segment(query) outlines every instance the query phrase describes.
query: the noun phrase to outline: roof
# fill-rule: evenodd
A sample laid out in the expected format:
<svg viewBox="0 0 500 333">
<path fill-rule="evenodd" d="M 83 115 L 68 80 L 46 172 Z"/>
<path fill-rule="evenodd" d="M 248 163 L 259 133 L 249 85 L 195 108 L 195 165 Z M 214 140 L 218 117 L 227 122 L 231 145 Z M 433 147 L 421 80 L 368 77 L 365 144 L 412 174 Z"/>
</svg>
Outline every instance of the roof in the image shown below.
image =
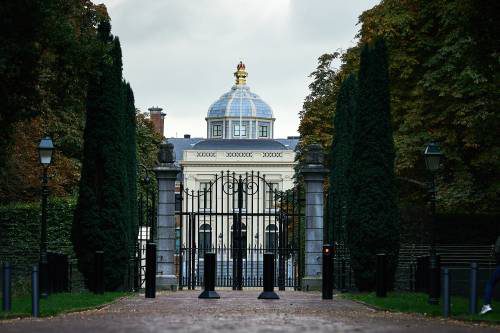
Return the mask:
<svg viewBox="0 0 500 333">
<path fill-rule="evenodd" d="M 192 149 L 193 146 L 197 143 L 206 139 L 202 138 L 168 138 L 167 140 L 174 145 L 175 160 L 178 161 L 182 160 L 183 156 L 183 151 L 185 150 Z"/>
<path fill-rule="evenodd" d="M 174 145 L 174 149 L 175 157 L 177 162 L 183 160 L 183 151 L 186 150 L 261 150 L 294 150 L 298 142 L 298 139 L 215 139 L 193 138 L 168 138 L 167 140 Z"/>
<path fill-rule="evenodd" d="M 250 88 L 245 84 L 241 85 L 234 85 L 231 90 L 223 95 L 209 107 L 207 118 L 236 117 L 255 117 L 260 118 L 273 119 L 273 113 L 271 107 L 256 94 L 250 91 Z"/>
<path fill-rule="evenodd" d="M 283 144 L 278 141 L 271 139 L 208 139 L 199 142 L 193 146 L 193 150 L 288 150 Z"/>
</svg>

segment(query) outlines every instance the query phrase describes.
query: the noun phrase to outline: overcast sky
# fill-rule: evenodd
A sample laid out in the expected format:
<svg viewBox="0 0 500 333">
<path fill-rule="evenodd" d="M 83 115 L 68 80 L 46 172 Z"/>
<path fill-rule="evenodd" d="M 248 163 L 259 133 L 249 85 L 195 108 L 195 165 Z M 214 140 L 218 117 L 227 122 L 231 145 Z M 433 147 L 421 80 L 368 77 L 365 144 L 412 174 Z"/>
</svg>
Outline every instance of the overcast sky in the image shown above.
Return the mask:
<svg viewBox="0 0 500 333">
<path fill-rule="evenodd" d="M 136 106 L 143 111 L 154 105 L 161 107 L 166 111 L 165 136 L 174 137 L 188 133 L 194 136 L 206 136 L 205 117 L 209 106 L 234 84 L 233 74 L 237 63 L 241 60 L 245 63 L 249 74 L 247 82 L 253 92 L 257 94 L 272 107 L 275 117 L 275 137 L 297 136 L 298 117 L 304 98 L 308 93 L 309 75 L 316 67 L 318 57 L 324 53 L 347 48 L 355 44 L 355 34 L 359 31 L 358 15 L 377 4 L 378 0 L 148 0 L 102 0 L 107 7 L 112 21 L 112 32 L 120 38 L 122 47 L 125 79 L 130 81 L 135 94 Z"/>
</svg>

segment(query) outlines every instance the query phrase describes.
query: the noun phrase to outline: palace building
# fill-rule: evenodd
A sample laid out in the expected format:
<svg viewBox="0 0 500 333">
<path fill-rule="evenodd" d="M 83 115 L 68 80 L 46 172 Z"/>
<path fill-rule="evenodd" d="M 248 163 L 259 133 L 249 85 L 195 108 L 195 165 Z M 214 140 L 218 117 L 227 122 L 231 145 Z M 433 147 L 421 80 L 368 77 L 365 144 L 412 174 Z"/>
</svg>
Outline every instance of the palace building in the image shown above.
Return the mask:
<svg viewBox="0 0 500 333">
<path fill-rule="evenodd" d="M 275 118 L 271 107 L 256 94 L 252 92 L 246 82 L 248 74 L 244 64 L 240 61 L 234 74 L 236 81 L 229 91 L 225 93 L 210 106 L 206 117 L 207 133 L 207 138 L 191 138 L 189 134 L 181 138 L 167 138 L 174 146 L 176 160 L 182 168 L 181 179 L 185 188 L 197 190 L 202 188 L 214 174 L 229 170 L 238 174 L 243 174 L 248 171 L 259 172 L 275 184 L 279 190 L 285 190 L 291 188 L 293 184 L 292 178 L 294 173 L 295 157 L 294 149 L 298 142 L 298 137 L 290 137 L 282 139 L 274 139 L 274 126 Z M 157 107 L 154 112 L 159 112 Z"/>
<path fill-rule="evenodd" d="M 234 74 L 236 81 L 229 91 L 223 94 L 209 107 L 206 117 L 207 138 L 193 138 L 189 135 L 179 138 L 168 138 L 168 142 L 173 143 L 176 162 L 181 169 L 176 186 L 177 268 L 181 284 L 201 283 L 203 252 L 216 251 L 218 266 L 217 285 L 232 285 L 237 280 L 250 286 L 262 276 L 263 253 L 269 251 L 278 253 L 278 247 L 292 247 L 292 235 L 291 226 L 294 214 L 290 213 L 290 217 L 285 218 L 284 202 L 277 194 L 292 191 L 294 184 L 295 148 L 298 142 L 298 137 L 275 139 L 274 124 L 276 120 L 271 107 L 256 94 L 252 92 L 246 83 L 248 74 L 244 64 L 240 61 Z M 281 257 L 282 272 L 280 276 L 287 286 L 294 285 L 296 277 L 294 271 L 297 259 L 289 254 Z M 163 119 L 161 108 L 150 108 L 151 115 Z M 235 278 L 236 271 L 240 272 L 240 279 Z M 287 240 L 277 238 L 286 234 Z M 290 194 L 286 202 L 294 200 Z"/>
</svg>

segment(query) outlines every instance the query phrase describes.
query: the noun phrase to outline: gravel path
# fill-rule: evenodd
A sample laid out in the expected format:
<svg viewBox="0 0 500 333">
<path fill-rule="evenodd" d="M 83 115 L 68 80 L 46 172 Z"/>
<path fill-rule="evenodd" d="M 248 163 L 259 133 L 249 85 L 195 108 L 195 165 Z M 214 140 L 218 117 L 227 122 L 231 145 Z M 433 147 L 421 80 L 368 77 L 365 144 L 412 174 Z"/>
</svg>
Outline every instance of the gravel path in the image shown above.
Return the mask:
<svg viewBox="0 0 500 333">
<path fill-rule="evenodd" d="M 319 293 L 309 293 L 288 291 L 279 293 L 281 300 L 257 300 L 258 291 L 220 291 L 221 300 L 201 300 L 197 298 L 199 291 L 182 291 L 158 295 L 156 299 L 145 299 L 143 295 L 122 299 L 102 309 L 63 315 L 51 318 L 10 320 L 0 322 L 0 333 L 17 332 L 56 332 L 60 333 L 103 332 L 233 332 L 397 332 L 500 332 L 500 328 L 441 319 L 432 319 L 414 315 L 376 311 L 354 302 L 335 297 L 333 301 L 321 300 Z"/>
</svg>

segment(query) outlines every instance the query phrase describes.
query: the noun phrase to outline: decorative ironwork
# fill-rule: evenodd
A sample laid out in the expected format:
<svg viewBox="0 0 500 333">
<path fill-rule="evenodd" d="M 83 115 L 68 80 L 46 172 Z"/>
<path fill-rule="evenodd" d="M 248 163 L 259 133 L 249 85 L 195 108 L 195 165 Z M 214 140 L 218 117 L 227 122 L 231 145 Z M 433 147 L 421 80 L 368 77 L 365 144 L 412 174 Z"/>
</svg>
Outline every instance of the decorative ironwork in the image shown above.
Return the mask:
<svg viewBox="0 0 500 333">
<path fill-rule="evenodd" d="M 216 157 L 216 153 L 214 152 L 197 152 L 196 155 L 196 157 Z"/>
<path fill-rule="evenodd" d="M 253 157 L 253 152 L 227 152 L 226 155 L 226 157 L 231 158 L 243 158 L 247 157 L 249 158 Z"/>
<path fill-rule="evenodd" d="M 262 157 L 267 158 L 279 158 L 283 157 L 283 153 L 281 152 L 263 152 L 262 155 Z"/>
<path fill-rule="evenodd" d="M 181 183 L 178 199 L 177 212 L 179 227 L 179 247 L 177 257 L 179 276 L 179 286 L 192 289 L 203 284 L 203 257 L 205 252 L 215 252 L 217 265 L 216 285 L 240 289 L 247 286 L 263 286 L 263 253 L 268 252 L 274 253 L 276 262 L 275 284 L 282 290 L 286 287 L 300 288 L 302 260 L 299 249 L 300 239 L 303 235 L 303 203 L 302 192 L 298 187 L 285 191 L 278 191 L 277 185 L 258 172 L 249 172 L 242 174 L 225 171 L 217 174 L 199 190 L 185 188 Z"/>
<path fill-rule="evenodd" d="M 149 241 L 154 241 L 155 237 L 157 214 L 156 208 L 157 206 L 156 183 L 154 174 L 149 169 L 142 165 L 138 165 L 144 170 L 144 175 L 140 182 L 140 185 L 138 189 L 138 224 L 136 245 L 134 250 L 135 254 L 134 263 L 134 282 L 133 286 L 136 291 L 145 287 L 146 259 L 146 246 Z"/>
</svg>

